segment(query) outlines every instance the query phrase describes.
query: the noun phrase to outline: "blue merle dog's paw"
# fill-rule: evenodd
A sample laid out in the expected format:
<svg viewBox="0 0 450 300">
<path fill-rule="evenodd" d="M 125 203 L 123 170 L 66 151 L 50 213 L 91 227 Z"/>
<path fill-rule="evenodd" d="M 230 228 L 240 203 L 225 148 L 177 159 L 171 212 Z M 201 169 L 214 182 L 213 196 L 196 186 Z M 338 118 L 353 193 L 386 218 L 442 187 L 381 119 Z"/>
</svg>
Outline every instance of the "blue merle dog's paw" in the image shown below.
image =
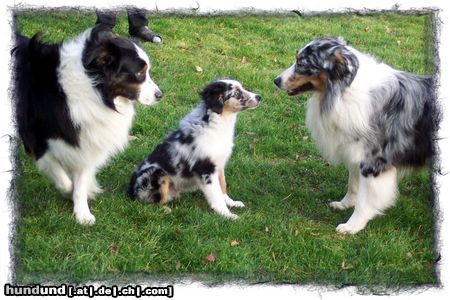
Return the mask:
<svg viewBox="0 0 450 300">
<path fill-rule="evenodd" d="M 379 175 L 385 168 L 386 170 L 387 160 L 383 157 L 379 156 L 371 159 L 368 159 L 360 163 L 360 167 L 361 173 L 364 177 L 367 177 L 372 174 L 375 177 Z"/>
</svg>

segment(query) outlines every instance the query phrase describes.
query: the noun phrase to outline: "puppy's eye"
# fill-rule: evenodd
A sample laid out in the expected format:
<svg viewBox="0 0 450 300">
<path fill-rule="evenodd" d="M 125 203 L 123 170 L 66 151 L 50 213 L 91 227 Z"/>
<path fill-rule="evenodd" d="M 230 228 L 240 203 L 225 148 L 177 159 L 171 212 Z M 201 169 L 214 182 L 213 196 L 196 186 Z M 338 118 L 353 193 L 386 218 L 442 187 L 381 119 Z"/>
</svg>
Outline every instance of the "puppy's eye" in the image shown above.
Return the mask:
<svg viewBox="0 0 450 300">
<path fill-rule="evenodd" d="M 235 94 L 235 98 L 240 99 L 242 98 L 242 91 L 238 89 L 239 90 L 236 90 Z"/>
</svg>

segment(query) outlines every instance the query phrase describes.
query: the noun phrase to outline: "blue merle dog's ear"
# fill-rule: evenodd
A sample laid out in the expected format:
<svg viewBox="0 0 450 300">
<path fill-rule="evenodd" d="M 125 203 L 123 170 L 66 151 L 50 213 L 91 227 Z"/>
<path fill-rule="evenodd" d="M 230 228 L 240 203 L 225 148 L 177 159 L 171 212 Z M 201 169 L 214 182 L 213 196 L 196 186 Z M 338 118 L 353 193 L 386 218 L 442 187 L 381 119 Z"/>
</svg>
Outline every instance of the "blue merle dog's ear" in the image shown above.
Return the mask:
<svg viewBox="0 0 450 300">
<path fill-rule="evenodd" d="M 359 67 L 359 62 L 355 54 L 353 53 L 343 44 L 332 47 L 329 50 L 330 52 L 324 64 L 325 70 L 327 71 L 329 79 L 332 81 L 339 81 L 346 86 L 350 85 L 355 77 Z"/>
<path fill-rule="evenodd" d="M 216 81 L 207 85 L 200 93 L 200 96 L 204 102 L 207 108 L 212 110 L 214 112 L 221 114 L 223 110 L 224 102 L 224 98 L 225 94 L 228 89 L 228 84 L 224 82 L 220 81 Z"/>
<path fill-rule="evenodd" d="M 355 54 L 346 46 L 346 42 L 341 39 L 336 39 L 336 44 L 328 49 L 326 57 L 323 63 L 324 70 L 327 72 L 326 81 L 325 96 L 322 102 L 322 110 L 329 110 L 333 104 L 333 100 L 338 94 L 342 93 L 345 88 L 351 85 L 357 73 L 359 66 L 359 61 Z"/>
</svg>

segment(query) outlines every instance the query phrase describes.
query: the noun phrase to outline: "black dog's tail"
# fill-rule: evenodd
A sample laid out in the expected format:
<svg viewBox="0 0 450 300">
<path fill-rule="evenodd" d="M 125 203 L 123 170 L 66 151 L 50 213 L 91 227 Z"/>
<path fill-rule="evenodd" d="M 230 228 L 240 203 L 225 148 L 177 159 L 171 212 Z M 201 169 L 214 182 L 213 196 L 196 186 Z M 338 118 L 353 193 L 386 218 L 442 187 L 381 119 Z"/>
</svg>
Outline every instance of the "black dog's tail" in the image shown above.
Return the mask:
<svg viewBox="0 0 450 300">
<path fill-rule="evenodd" d="M 27 49 L 30 40 L 29 38 L 18 33 L 16 33 L 15 36 L 15 43 L 14 47 L 11 51 L 11 55 L 17 55 L 21 53 L 25 49 Z"/>
</svg>

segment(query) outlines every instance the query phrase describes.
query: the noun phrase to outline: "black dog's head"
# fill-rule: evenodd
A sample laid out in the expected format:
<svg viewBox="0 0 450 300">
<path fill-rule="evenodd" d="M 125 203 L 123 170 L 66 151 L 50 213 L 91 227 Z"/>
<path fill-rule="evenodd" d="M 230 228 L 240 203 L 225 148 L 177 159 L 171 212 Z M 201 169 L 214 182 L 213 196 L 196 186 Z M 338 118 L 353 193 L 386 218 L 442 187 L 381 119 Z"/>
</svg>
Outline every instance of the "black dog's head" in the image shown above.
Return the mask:
<svg viewBox="0 0 450 300">
<path fill-rule="evenodd" d="M 149 71 L 151 67 L 150 60 L 144 51 L 136 44 L 128 39 L 120 37 L 112 33 L 110 28 L 102 24 L 98 24 L 90 31 L 90 36 L 86 42 L 82 60 L 84 68 L 102 94 L 104 102 L 110 107 L 114 108 L 114 98 L 119 97 L 123 97 L 130 100 L 136 100 L 146 105 L 150 105 L 155 103 L 161 99 L 162 95 L 160 90 L 150 77 Z"/>
<path fill-rule="evenodd" d="M 352 49 L 346 43 L 341 37 L 327 37 L 317 39 L 311 42 L 299 51 L 296 57 L 296 62 L 289 68 L 280 74 L 273 82 L 281 89 L 287 90 L 288 95 L 292 96 L 309 91 L 315 91 L 323 94 L 324 102 L 330 101 L 335 94 L 351 84 L 358 70 L 359 64 L 358 60 Z"/>
<path fill-rule="evenodd" d="M 240 82 L 233 80 L 219 80 L 211 83 L 204 87 L 204 89 L 199 93 L 207 108 L 218 114 L 229 113 L 236 113 L 245 109 L 256 108 L 259 104 L 261 100 L 260 96 L 243 88 Z"/>
</svg>

